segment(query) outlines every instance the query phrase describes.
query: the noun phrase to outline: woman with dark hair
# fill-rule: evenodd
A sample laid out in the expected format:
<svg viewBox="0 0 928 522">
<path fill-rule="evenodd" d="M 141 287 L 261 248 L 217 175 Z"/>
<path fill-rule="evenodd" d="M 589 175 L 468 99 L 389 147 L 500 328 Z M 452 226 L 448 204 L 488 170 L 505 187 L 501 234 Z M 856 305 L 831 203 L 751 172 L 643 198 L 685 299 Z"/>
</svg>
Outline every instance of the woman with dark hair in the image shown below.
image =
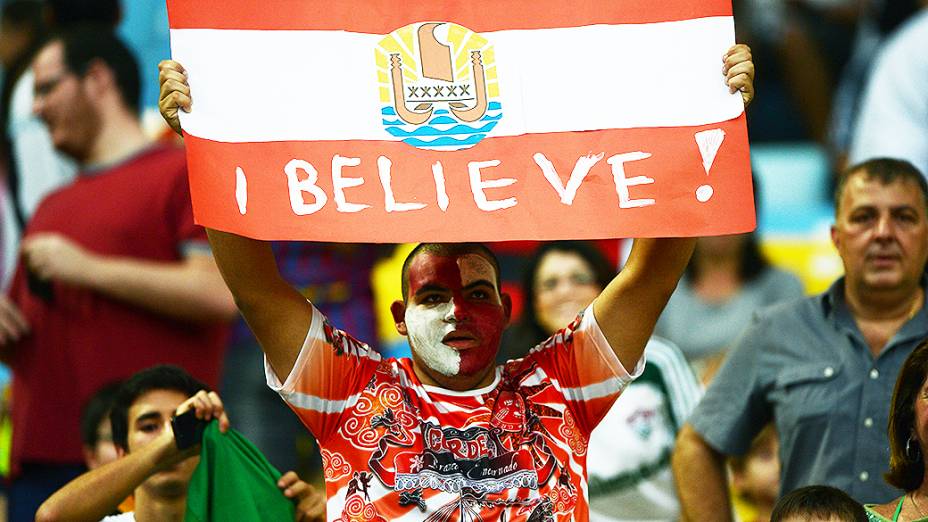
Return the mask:
<svg viewBox="0 0 928 522">
<path fill-rule="evenodd" d="M 708 382 L 723 358 L 727 348 L 748 324 L 756 310 L 782 300 L 803 296 L 803 287 L 795 276 L 770 266 L 762 255 L 754 233 L 700 238 L 684 275 L 655 327 L 655 332 L 678 345 L 703 382 Z"/>
<path fill-rule="evenodd" d="M 631 383 L 592 433 L 588 446 L 590 519 L 602 522 L 625 521 L 656 521 L 677 520 L 680 515 L 669 466 L 669 457 L 678 430 L 700 397 L 701 391 L 693 374 L 679 350 L 667 341 L 653 338 L 647 343 L 645 367 L 641 376 Z M 587 308 L 613 277 L 615 271 L 599 250 L 590 243 L 579 241 L 560 241 L 545 244 L 536 251 L 528 263 L 524 276 L 525 305 L 520 320 L 505 336 L 499 362 L 524 356 L 526 348 L 537 345 L 571 322 L 579 312 Z"/>
<path fill-rule="evenodd" d="M 905 492 L 901 497 L 886 504 L 865 506 L 869 519 L 874 522 L 907 522 L 912 521 L 923 522 L 928 521 L 928 484 L 925 480 L 926 461 L 925 456 L 928 449 L 928 340 L 924 340 L 916 347 L 905 361 L 898 375 L 890 406 L 888 429 L 890 454 L 889 471 L 884 477 L 887 482 Z"/>
<path fill-rule="evenodd" d="M 505 332 L 496 361 L 501 364 L 508 360 L 523 357 L 529 348 L 545 340 L 553 333 L 569 324 L 581 309 L 586 307 L 612 279 L 616 272 L 603 255 L 593 244 L 581 241 L 556 241 L 545 243 L 536 250 L 526 264 L 522 280 L 522 287 L 525 305 L 518 321 Z"/>
</svg>

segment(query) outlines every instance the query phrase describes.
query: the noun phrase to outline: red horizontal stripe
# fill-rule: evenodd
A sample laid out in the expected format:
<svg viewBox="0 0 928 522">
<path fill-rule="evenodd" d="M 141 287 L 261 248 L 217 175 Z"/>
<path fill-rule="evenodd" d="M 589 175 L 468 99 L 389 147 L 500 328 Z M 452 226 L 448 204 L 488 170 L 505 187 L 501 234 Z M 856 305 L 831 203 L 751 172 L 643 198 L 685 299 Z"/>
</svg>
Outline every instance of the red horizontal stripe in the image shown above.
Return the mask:
<svg viewBox="0 0 928 522">
<path fill-rule="evenodd" d="M 568 2 L 561 0 L 490 0 L 415 2 L 398 2 L 394 0 L 346 0 L 329 2 L 304 0 L 167 0 L 171 28 L 245 29 L 264 30 L 339 30 L 375 34 L 387 34 L 410 23 L 425 21 L 451 21 L 478 32 L 512 29 L 534 29 L 583 26 L 597 24 L 627 24 L 675 21 L 714 16 L 732 16 L 731 0 L 595 0 Z"/>
<path fill-rule="evenodd" d="M 283 142 L 232 144 L 215 142 L 190 136 L 186 138 L 195 216 L 202 225 L 262 239 L 310 240 L 352 242 L 468 241 L 623 237 L 694 236 L 744 232 L 755 228 L 747 137 L 743 115 L 735 120 L 701 127 L 640 129 L 548 134 L 487 139 L 467 151 L 445 152 L 420 151 L 400 142 Z M 317 185 L 326 193 L 329 202 L 316 213 L 300 216 L 292 211 L 284 166 L 293 158 L 309 161 L 319 173 Z M 602 153 L 606 156 L 591 169 L 571 206 L 564 205 L 532 157 L 538 151 L 552 160 L 565 186 L 578 156 Z M 491 201 L 514 196 L 518 202 L 513 208 L 487 212 L 475 205 L 468 173 L 468 161 L 502 160 L 500 166 L 484 170 L 483 179 L 516 178 L 515 185 L 485 191 Z M 631 199 L 654 198 L 656 205 L 639 208 L 620 208 L 613 173 L 607 159 L 612 155 L 634 151 L 649 152 L 652 157 L 626 164 L 626 177 L 651 176 L 655 183 L 628 188 Z M 358 213 L 337 212 L 332 187 L 331 162 L 334 155 L 361 158 L 360 166 L 344 168 L 343 176 L 364 178 L 364 185 L 345 189 L 346 201 L 372 206 Z M 423 202 L 428 207 L 417 211 L 387 213 L 376 161 L 381 154 L 392 160 L 392 187 L 397 202 Z M 727 134 L 708 176 L 705 172 L 693 133 L 712 128 L 723 128 Z M 442 162 L 450 205 L 445 212 L 438 207 L 431 164 Z M 235 167 L 242 167 L 248 179 L 248 213 L 241 215 L 235 199 Z M 697 202 L 694 190 L 704 183 L 714 186 L 714 196 L 706 203 Z M 312 204 L 316 198 L 307 195 L 303 200 Z"/>
</svg>

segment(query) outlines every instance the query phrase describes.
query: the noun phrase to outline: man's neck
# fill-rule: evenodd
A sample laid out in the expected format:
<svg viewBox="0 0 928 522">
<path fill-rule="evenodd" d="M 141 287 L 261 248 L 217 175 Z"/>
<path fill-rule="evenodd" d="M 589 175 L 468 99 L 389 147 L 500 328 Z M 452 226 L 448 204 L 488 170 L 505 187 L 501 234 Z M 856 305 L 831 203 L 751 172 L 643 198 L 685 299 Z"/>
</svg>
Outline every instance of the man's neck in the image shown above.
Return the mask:
<svg viewBox="0 0 928 522">
<path fill-rule="evenodd" d="M 132 156 L 149 145 L 150 141 L 144 132 L 138 120 L 133 116 L 123 111 L 119 111 L 106 115 L 99 134 L 94 142 L 89 155 L 83 161 L 84 166 L 103 166 L 117 163 Z"/>
<path fill-rule="evenodd" d="M 184 520 L 186 508 L 186 496 L 171 498 L 157 498 L 142 488 L 138 488 L 135 492 L 135 500 L 134 511 L 136 522 L 180 522 Z"/>
<path fill-rule="evenodd" d="M 844 295 L 848 307 L 855 319 L 874 322 L 883 321 L 891 322 L 900 321 L 906 322 L 914 316 L 923 305 L 924 301 L 924 293 L 922 287 L 917 285 L 913 287 L 881 291 L 855 289 L 849 286 L 845 286 Z"/>
<path fill-rule="evenodd" d="M 425 365 L 418 362 L 413 358 L 413 369 L 422 384 L 438 387 L 453 391 L 465 391 L 483 388 L 492 383 L 496 375 L 495 370 L 495 366 L 491 365 L 483 371 L 473 375 L 463 376 L 446 376 L 432 370 Z"/>
</svg>

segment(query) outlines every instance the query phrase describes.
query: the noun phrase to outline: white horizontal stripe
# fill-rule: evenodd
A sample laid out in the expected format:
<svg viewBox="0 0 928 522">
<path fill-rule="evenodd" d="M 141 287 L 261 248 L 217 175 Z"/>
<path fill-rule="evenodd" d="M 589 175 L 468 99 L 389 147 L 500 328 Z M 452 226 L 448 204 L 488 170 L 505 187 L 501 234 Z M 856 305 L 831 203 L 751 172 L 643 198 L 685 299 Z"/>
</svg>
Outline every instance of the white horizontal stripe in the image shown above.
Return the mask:
<svg viewBox="0 0 928 522">
<path fill-rule="evenodd" d="M 315 396 L 299 392 L 280 392 L 284 399 L 292 405 L 301 409 L 309 410 L 327 414 L 336 413 L 341 413 L 356 403 L 358 399 L 358 394 L 353 395 L 344 400 L 335 400 L 325 399 Z"/>
<path fill-rule="evenodd" d="M 685 21 L 626 25 L 598 25 L 573 28 L 499 31 L 482 34 L 494 45 L 503 118 L 489 136 L 512 136 L 531 133 L 643 127 L 688 126 L 720 122 L 737 117 L 743 110 L 740 96 L 729 94 L 722 73 L 722 54 L 735 41 L 732 17 L 713 17 Z M 382 126 L 375 49 L 383 35 L 327 31 L 266 31 L 171 29 L 172 56 L 188 69 L 193 101 L 193 112 L 181 115 L 185 130 L 199 137 L 226 142 L 325 140 L 396 140 Z"/>
<path fill-rule="evenodd" d="M 601 382 L 581 387 L 567 387 L 563 388 L 562 393 L 567 400 L 580 401 L 585 401 L 609 396 L 617 393 L 624 389 L 627 383 L 617 377 L 613 377 Z"/>
</svg>

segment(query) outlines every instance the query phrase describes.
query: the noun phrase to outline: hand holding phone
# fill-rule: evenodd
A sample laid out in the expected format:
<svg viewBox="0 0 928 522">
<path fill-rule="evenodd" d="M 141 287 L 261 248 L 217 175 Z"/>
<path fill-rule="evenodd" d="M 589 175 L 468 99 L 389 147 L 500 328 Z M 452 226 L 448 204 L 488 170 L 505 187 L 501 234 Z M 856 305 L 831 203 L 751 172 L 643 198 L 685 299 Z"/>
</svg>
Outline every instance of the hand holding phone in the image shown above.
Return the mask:
<svg viewBox="0 0 928 522">
<path fill-rule="evenodd" d="M 209 421 L 197 418 L 195 409 L 191 409 L 179 415 L 172 416 L 171 421 L 175 442 L 177 449 L 182 451 L 194 446 L 202 441 L 203 433 Z"/>
</svg>

